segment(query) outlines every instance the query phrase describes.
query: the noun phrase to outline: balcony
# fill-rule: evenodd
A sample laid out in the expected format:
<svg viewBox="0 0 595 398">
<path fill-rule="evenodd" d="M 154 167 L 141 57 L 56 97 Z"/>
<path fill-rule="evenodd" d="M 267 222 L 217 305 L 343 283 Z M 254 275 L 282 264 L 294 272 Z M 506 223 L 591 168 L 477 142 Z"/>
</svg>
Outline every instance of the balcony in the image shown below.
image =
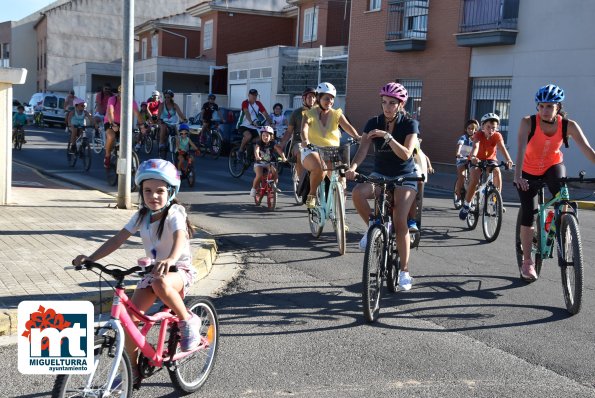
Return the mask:
<svg viewBox="0 0 595 398">
<path fill-rule="evenodd" d="M 420 51 L 425 49 L 426 44 L 427 26 L 427 21 L 429 5 L 429 0 L 390 0 L 388 3 L 388 16 L 387 31 L 385 43 L 385 51 L 397 52 Z"/>
<path fill-rule="evenodd" d="M 506 45 L 512 45 L 516 43 L 519 0 L 462 0 L 459 31 L 456 35 L 457 45 L 464 47 L 476 47 Z"/>
</svg>

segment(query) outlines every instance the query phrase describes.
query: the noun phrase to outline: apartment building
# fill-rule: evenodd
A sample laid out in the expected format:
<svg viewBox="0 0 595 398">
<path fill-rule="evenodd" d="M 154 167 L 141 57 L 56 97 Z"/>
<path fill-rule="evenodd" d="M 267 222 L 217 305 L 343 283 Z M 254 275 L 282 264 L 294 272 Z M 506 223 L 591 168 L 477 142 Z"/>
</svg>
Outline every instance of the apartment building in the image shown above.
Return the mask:
<svg viewBox="0 0 595 398">
<path fill-rule="evenodd" d="M 0 23 L 0 67 L 10 67 L 10 49 L 11 37 L 12 21 L 9 21 Z"/>
<path fill-rule="evenodd" d="M 29 98 L 32 93 L 38 91 L 66 91 L 81 83 L 72 77 L 72 65 L 84 62 L 95 62 L 102 63 L 119 62 L 123 50 L 122 9 L 123 2 L 119 0 L 92 1 L 88 0 L 58 0 L 47 7 L 13 24 L 11 48 L 12 48 L 11 61 L 13 67 L 23 67 L 28 69 L 27 83 L 22 86 L 15 86 L 15 97 Z M 161 0 L 145 0 L 141 2 L 135 2 L 135 26 L 151 19 L 183 12 L 197 0 L 169 0 L 166 8 Z"/>
<path fill-rule="evenodd" d="M 535 112 L 534 94 L 540 86 L 553 82 L 564 88 L 568 97 L 565 106 L 570 112 L 570 116 L 584 126 L 590 125 L 595 116 L 584 104 L 590 104 L 595 83 L 595 70 L 592 66 L 595 60 L 595 28 L 588 18 L 595 13 L 595 3 L 574 1 L 565 6 L 553 0 L 381 0 L 366 0 L 352 4 L 347 97 L 347 113 L 359 129 L 371 115 L 379 114 L 378 88 L 387 81 L 401 81 L 409 90 L 411 96 L 406 109 L 420 120 L 424 149 L 433 161 L 452 164 L 456 139 L 462 132 L 464 121 L 471 117 L 480 118 L 485 112 L 497 112 L 502 120 L 501 130 L 511 153 L 515 157 L 517 131 L 521 117 Z M 570 174 L 585 168 L 595 174 L 595 168 L 584 160 L 573 144 L 564 157 Z"/>
</svg>

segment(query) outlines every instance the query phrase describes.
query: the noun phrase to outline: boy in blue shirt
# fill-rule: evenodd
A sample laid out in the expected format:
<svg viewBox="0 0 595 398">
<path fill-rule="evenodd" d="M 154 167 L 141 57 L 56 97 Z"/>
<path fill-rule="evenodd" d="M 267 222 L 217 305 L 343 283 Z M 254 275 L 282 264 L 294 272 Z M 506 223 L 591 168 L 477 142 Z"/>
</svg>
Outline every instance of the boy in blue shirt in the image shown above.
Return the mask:
<svg viewBox="0 0 595 398">
<path fill-rule="evenodd" d="M 23 105 L 19 105 L 17 108 L 17 112 L 13 116 L 12 123 L 13 127 L 12 132 L 12 138 L 13 142 L 16 132 L 18 128 L 23 127 L 27 124 L 27 117 L 24 113 L 24 109 L 25 110 Z M 24 143 L 28 142 L 25 140 L 24 129 L 23 130 L 23 143 Z"/>
</svg>

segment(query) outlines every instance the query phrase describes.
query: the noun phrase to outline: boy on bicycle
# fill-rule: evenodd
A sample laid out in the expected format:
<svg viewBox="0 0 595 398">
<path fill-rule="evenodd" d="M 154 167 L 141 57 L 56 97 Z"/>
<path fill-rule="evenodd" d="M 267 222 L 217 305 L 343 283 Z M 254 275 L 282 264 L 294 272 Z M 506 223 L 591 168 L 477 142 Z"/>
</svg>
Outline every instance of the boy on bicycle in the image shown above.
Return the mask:
<svg viewBox="0 0 595 398">
<path fill-rule="evenodd" d="M 275 152 L 281 157 L 283 161 L 286 161 L 286 157 L 281 149 L 276 147 L 273 139 L 274 131 L 271 126 L 263 126 L 260 130 L 260 141 L 255 145 L 254 150 L 255 163 L 254 166 L 255 176 L 250 193 L 250 197 L 255 197 L 263 174 L 269 167 L 276 185 L 278 182 L 278 177 L 276 169 L 271 162 L 274 162 L 274 154 Z"/>
<path fill-rule="evenodd" d="M 487 172 L 490 173 L 494 172 L 494 183 L 498 191 L 502 192 L 502 183 L 500 171 L 498 167 L 497 154 L 499 148 L 505 156 L 507 168 L 511 167 L 513 163 L 504 143 L 502 135 L 497 131 L 499 125 L 500 119 L 498 115 L 494 113 L 487 113 L 481 119 L 481 126 L 482 130 L 477 132 L 473 136 L 473 145 L 470 156 L 470 161 L 474 165 L 481 161 L 487 161 Z M 459 219 L 465 220 L 470 210 L 470 203 L 475 193 L 480 178 L 481 172 L 481 168 L 473 168 L 471 172 L 468 191 L 466 193 L 464 203 L 459 213 Z"/>
<path fill-rule="evenodd" d="M 186 160 L 188 165 L 192 164 L 194 160 L 193 156 L 189 153 L 191 147 L 197 154 L 199 150 L 189 137 L 189 127 L 186 123 L 179 124 L 179 135 L 176 139 L 176 151 L 178 154 L 178 170 L 182 171 L 185 170 L 184 165 L 184 161 Z"/>
<path fill-rule="evenodd" d="M 26 143 L 25 136 L 24 127 L 27 123 L 27 117 L 24 113 L 25 109 L 23 105 L 18 105 L 17 109 L 17 113 L 13 115 L 12 123 L 13 127 L 12 132 L 12 141 L 14 142 L 15 137 L 16 133 L 19 128 L 23 128 L 23 143 Z"/>
</svg>

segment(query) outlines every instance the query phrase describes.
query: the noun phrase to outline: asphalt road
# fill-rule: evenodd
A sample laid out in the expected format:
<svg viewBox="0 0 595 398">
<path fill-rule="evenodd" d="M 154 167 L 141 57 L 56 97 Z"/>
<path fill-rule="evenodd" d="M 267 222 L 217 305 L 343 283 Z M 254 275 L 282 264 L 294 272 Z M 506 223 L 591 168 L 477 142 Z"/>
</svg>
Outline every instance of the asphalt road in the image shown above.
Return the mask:
<svg viewBox="0 0 595 398">
<path fill-rule="evenodd" d="M 595 396 L 594 308 L 593 273 L 595 212 L 583 211 L 580 215 L 586 271 L 584 306 L 579 315 L 569 316 L 564 307 L 559 271 L 554 261 L 547 261 L 538 282 L 528 285 L 518 279 L 512 235 L 518 205 L 508 202 L 501 236 L 491 244 L 483 243 L 481 230 L 467 231 L 458 219 L 446 192 L 427 190 L 424 205 L 424 227 L 420 248 L 412 253 L 411 268 L 414 279 L 413 290 L 383 297 L 380 320 L 371 326 L 364 321 L 361 306 L 361 272 L 363 256 L 356 245 L 364 229 L 348 200 L 348 244 L 346 256 L 338 256 L 333 232 L 327 227 L 319 240 L 311 237 L 303 208 L 295 205 L 289 193 L 281 194 L 278 212 L 256 207 L 248 196 L 252 173 L 237 180 L 228 175 L 226 159 L 217 160 L 202 159 L 197 163 L 198 179 L 194 190 L 183 189 L 180 198 L 190 206 L 192 221 L 218 238 L 220 250 L 243 265 L 243 272 L 215 302 L 221 321 L 221 344 L 216 367 L 198 397 L 264 397 L 277 396 L 322 397 L 403 396 L 436 397 L 524 397 Z M 25 377 L 16 371 L 16 347 L 0 347 L 0 359 L 4 365 L 0 378 L 11 381 L 10 387 L 0 390 L 0 396 L 46 397 L 53 381 L 45 376 Z M 148 380 L 140 392 L 146 397 L 177 396 L 165 373 Z M 47 168 L 65 169 L 65 159 L 55 159 L 52 147 L 25 159 Z M 289 182 L 284 174 L 280 188 L 289 190 Z M 27 156 L 28 147 L 14 158 Z M 56 146 L 47 132 L 48 146 Z"/>
</svg>

